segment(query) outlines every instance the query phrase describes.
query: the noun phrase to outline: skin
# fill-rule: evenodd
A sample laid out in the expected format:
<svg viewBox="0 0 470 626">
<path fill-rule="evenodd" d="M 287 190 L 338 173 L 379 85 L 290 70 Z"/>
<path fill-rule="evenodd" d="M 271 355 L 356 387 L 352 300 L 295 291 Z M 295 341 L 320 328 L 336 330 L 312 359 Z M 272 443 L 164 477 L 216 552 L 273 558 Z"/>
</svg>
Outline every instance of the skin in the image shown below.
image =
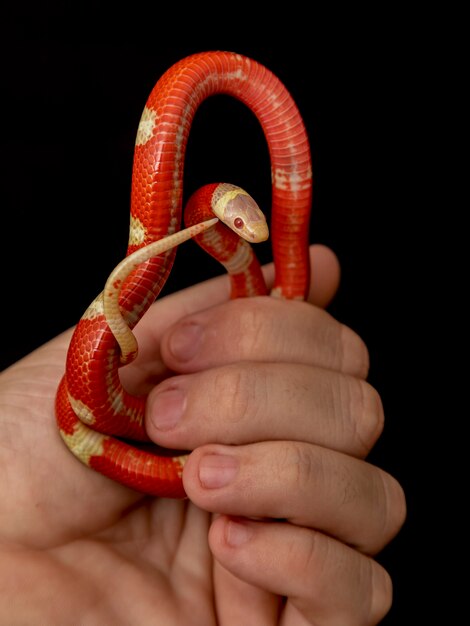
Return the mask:
<svg viewBox="0 0 470 626">
<path fill-rule="evenodd" d="M 0 590 L 0 624 L 44 623 L 62 626 L 120 624 L 219 626 L 367 626 L 377 624 L 390 608 L 392 593 L 390 577 L 372 557 L 394 537 L 405 519 L 405 501 L 401 487 L 391 476 L 363 460 L 382 431 L 383 413 L 379 395 L 366 381 L 369 355 L 360 338 L 321 309 L 332 298 L 339 281 L 339 265 L 333 253 L 321 245 L 311 248 L 315 277 L 308 303 L 259 298 L 227 302 L 228 282 L 223 276 L 157 301 L 136 329 L 140 350 L 137 360 L 122 371 L 124 383 L 134 392 L 150 392 L 147 404 L 147 428 L 152 439 L 164 446 L 193 449 L 182 476 L 189 500 L 179 501 L 143 497 L 82 466 L 63 445 L 56 430 L 53 405 L 71 332 L 64 333 L 0 374 Z M 184 409 L 179 423 L 170 425 L 178 405 Z"/>
</svg>

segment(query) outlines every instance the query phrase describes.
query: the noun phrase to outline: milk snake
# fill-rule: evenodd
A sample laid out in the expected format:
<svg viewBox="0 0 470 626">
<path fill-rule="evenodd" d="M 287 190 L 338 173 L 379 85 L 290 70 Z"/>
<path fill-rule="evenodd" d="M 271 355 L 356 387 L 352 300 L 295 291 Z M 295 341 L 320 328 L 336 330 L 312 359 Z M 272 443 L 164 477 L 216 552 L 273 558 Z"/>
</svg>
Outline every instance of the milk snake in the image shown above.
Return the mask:
<svg viewBox="0 0 470 626">
<path fill-rule="evenodd" d="M 191 124 L 199 104 L 213 94 L 229 94 L 246 104 L 259 120 L 267 141 L 271 162 L 272 184 L 271 230 L 276 282 L 270 294 L 278 297 L 304 299 L 309 282 L 308 234 L 312 191 L 312 174 L 309 144 L 304 124 L 292 97 L 277 77 L 261 64 L 247 57 L 227 52 L 205 52 L 191 55 L 172 66 L 155 85 L 144 108 L 136 138 L 132 182 L 129 238 L 127 256 L 111 275 L 103 291 L 90 305 L 77 325 L 68 350 L 65 373 L 59 386 L 56 399 L 56 415 L 60 433 L 68 448 L 86 465 L 131 488 L 151 495 L 180 498 L 185 496 L 181 478 L 186 456 L 158 455 L 126 440 L 149 442 L 144 427 L 145 397 L 134 397 L 122 387 L 118 372 L 121 366 L 134 360 L 137 347 L 131 331 L 161 291 L 173 264 L 176 244 L 191 236 L 211 254 L 221 261 L 230 275 L 233 297 L 268 294 L 259 263 L 241 234 L 251 241 L 266 239 L 267 230 L 254 201 L 240 188 L 224 183 L 207 185 L 192 195 L 184 214 L 189 230 L 181 231 L 184 157 Z"/>
</svg>

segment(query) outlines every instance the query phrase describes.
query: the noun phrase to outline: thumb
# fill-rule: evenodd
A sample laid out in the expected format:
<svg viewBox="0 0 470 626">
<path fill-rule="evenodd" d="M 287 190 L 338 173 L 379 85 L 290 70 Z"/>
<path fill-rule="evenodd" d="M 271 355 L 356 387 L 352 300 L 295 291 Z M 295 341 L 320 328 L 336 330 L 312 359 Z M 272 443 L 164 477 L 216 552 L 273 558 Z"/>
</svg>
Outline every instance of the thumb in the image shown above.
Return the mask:
<svg viewBox="0 0 470 626">
<path fill-rule="evenodd" d="M 329 247 L 318 244 L 310 247 L 311 273 L 310 288 L 308 297 L 308 301 L 316 305 L 324 308 L 329 304 L 335 295 L 339 287 L 341 270 L 339 261 L 335 253 Z"/>
</svg>

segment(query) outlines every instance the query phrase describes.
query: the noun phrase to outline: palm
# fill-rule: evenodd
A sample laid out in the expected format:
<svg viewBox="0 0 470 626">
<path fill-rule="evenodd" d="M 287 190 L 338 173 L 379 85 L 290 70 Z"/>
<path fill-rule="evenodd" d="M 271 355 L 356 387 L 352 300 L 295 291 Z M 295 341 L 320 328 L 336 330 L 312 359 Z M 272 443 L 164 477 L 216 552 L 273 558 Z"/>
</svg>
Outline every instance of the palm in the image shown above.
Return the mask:
<svg viewBox="0 0 470 626">
<path fill-rule="evenodd" d="M 55 423 L 54 401 L 58 383 L 64 371 L 65 357 L 71 334 L 66 332 L 2 373 L 0 377 L 0 488 L 2 495 L 0 514 L 0 587 L 4 601 L 0 607 L 0 623 L 11 623 L 11 615 L 18 616 L 17 623 L 84 624 L 195 624 L 278 624 L 278 598 L 236 578 L 213 559 L 207 542 L 211 516 L 188 500 L 178 501 L 146 497 L 109 480 L 79 463 L 64 446 Z M 172 323 L 185 315 L 228 300 L 229 283 L 216 279 L 161 300 L 151 309 L 136 328 L 140 349 L 136 362 L 123 370 L 124 385 L 136 393 L 146 392 L 168 373 L 160 356 L 161 337 Z M 318 291 L 317 301 L 327 301 L 336 286 Z"/>
<path fill-rule="evenodd" d="M 44 596 L 44 588 L 34 583 L 47 577 L 50 596 L 40 604 L 46 612 L 43 623 L 67 623 L 71 615 L 88 615 L 90 623 L 147 623 L 151 616 L 160 618 L 162 623 L 215 623 L 212 581 L 213 564 L 207 541 L 210 516 L 187 501 L 148 498 L 122 487 L 81 465 L 63 445 L 55 425 L 54 400 L 58 383 L 63 373 L 65 356 L 70 336 L 69 331 L 55 339 L 4 372 L 0 379 L 2 427 L 0 460 L 3 501 L 4 556 L 0 559 L 8 574 L 10 592 L 24 588 L 21 611 L 28 617 L 28 597 L 37 617 L 38 598 L 34 598 L 34 588 Z M 154 345 L 165 328 L 188 307 L 187 300 L 180 294 L 158 304 L 158 331 L 144 321 L 140 330 L 142 350 L 135 368 L 129 368 L 128 381 L 132 387 L 143 389 L 165 371 Z M 24 555 L 21 561 L 14 557 L 20 547 Z M 192 291 L 191 306 L 197 306 L 198 299 Z"/>
<path fill-rule="evenodd" d="M 66 616 L 90 614 L 91 622 L 108 623 L 113 615 L 113 623 L 129 623 L 130 615 L 140 623 L 145 623 L 146 616 L 162 615 L 170 624 L 172 617 L 177 624 L 185 613 L 201 615 L 201 623 L 211 624 L 212 593 L 206 582 L 211 580 L 211 564 L 207 543 L 208 515 L 187 502 L 149 499 L 127 490 L 92 472 L 77 462 L 64 447 L 56 430 L 54 419 L 54 394 L 61 375 L 69 333 L 65 333 L 2 374 L 2 416 L 5 423 L 1 442 L 3 510 L 6 543 L 3 562 L 9 573 L 11 589 L 24 587 L 23 612 L 28 610 L 27 596 L 31 598 L 31 607 L 37 606 L 33 582 L 47 577 L 51 596 L 43 605 L 52 623 L 67 623 Z M 23 549 L 22 569 L 8 568 L 9 557 L 16 553 L 19 545 Z M 178 597 L 178 589 L 185 589 L 185 600 Z M 8 504 L 22 502 L 21 508 Z"/>
</svg>

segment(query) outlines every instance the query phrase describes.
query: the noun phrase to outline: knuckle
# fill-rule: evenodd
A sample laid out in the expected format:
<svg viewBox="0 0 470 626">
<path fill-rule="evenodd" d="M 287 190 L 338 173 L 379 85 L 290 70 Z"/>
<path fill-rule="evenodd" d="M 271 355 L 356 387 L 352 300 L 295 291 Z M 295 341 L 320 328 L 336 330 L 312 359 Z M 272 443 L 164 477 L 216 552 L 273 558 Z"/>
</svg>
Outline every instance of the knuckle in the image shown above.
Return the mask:
<svg viewBox="0 0 470 626">
<path fill-rule="evenodd" d="M 280 481 L 285 482 L 288 475 L 292 489 L 298 490 L 302 492 L 306 492 L 310 490 L 315 476 L 318 478 L 319 469 L 311 453 L 311 448 L 303 443 L 291 441 L 288 445 L 283 446 L 284 454 L 277 455 L 277 476 Z"/>
<path fill-rule="evenodd" d="M 341 394 L 344 406 L 342 408 L 343 414 L 348 422 L 348 430 L 352 431 L 353 450 L 362 457 L 367 455 L 383 431 L 384 423 L 384 412 L 380 396 L 376 390 L 368 383 L 364 380 L 352 377 L 348 377 L 343 379 Z"/>
<path fill-rule="evenodd" d="M 301 553 L 297 549 L 292 556 L 298 559 L 299 574 L 302 574 L 302 579 L 309 579 L 314 571 L 318 575 L 314 577 L 321 579 L 326 568 L 325 557 L 325 550 L 321 548 L 321 536 L 319 532 L 311 529 L 305 534 L 306 542 Z"/>
<path fill-rule="evenodd" d="M 340 329 L 339 349 L 340 351 L 340 367 L 343 372 L 365 379 L 368 375 L 370 363 L 369 353 L 366 345 L 359 335 L 352 330 L 348 326 L 341 324 Z"/>
<path fill-rule="evenodd" d="M 224 328 L 228 331 L 223 335 L 227 344 L 227 350 L 231 353 L 236 352 L 238 358 L 259 361 L 267 358 L 277 360 L 281 357 L 292 354 L 292 332 L 290 323 L 286 323 L 286 319 L 291 319 L 291 313 L 286 313 L 288 304 L 291 312 L 299 303 L 292 301 L 276 300 L 276 298 L 254 297 L 230 301 L 231 308 L 226 310 L 227 316 L 223 323 Z"/>
<path fill-rule="evenodd" d="M 250 301 L 248 307 L 245 300 L 239 303 L 235 318 L 237 320 L 236 327 L 236 336 L 234 338 L 238 345 L 238 350 L 243 357 L 249 357 L 256 356 L 262 349 L 270 330 L 272 323 L 270 316 L 267 315 L 266 306 L 255 298 Z M 233 314 L 230 319 L 233 325 L 234 319 Z"/>
<path fill-rule="evenodd" d="M 214 371 L 213 382 L 213 391 L 210 395 L 213 411 L 217 413 L 223 412 L 224 416 L 228 421 L 235 422 L 243 421 L 247 418 L 252 417 L 258 405 L 255 399 L 255 390 L 260 388 L 261 384 L 254 383 L 254 378 L 260 378 L 256 368 L 251 368 L 238 365 L 224 367 Z"/>
</svg>

